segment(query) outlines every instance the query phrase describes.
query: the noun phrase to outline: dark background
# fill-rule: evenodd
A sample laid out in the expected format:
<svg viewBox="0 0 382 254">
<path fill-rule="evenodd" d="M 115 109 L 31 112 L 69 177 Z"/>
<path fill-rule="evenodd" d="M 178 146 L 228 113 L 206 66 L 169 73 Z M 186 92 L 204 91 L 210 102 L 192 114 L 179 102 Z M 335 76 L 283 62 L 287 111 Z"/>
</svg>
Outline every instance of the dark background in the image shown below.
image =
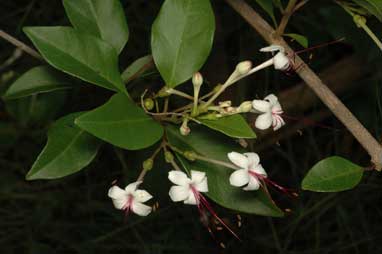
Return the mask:
<svg viewBox="0 0 382 254">
<path fill-rule="evenodd" d="M 56 92 L 10 102 L 0 102 L 0 253 L 29 253 L 33 254 L 56 253 L 292 253 L 381 253 L 382 228 L 381 175 L 376 172 L 366 172 L 361 184 L 354 190 L 333 194 L 301 192 L 300 183 L 308 169 L 321 159 L 333 155 L 340 155 L 366 167 L 370 166 L 368 156 L 354 139 L 293 73 L 285 74 L 269 69 L 241 82 L 225 93 L 224 98 L 239 102 L 245 99 L 261 98 L 271 92 L 278 94 L 286 112 L 296 120 L 289 120 L 287 126 L 277 133 L 260 133 L 259 137 L 249 148 L 261 155 L 263 165 L 274 180 L 300 191 L 300 198 L 288 199 L 277 193 L 272 193 L 281 208 L 289 208 L 293 211 L 285 217 L 275 219 L 241 214 L 241 227 L 237 228 L 238 218 L 236 213 L 216 207 L 222 217 L 229 221 L 242 238 L 241 243 L 224 231 L 217 231 L 215 240 L 200 222 L 196 208 L 171 203 L 168 199 L 167 166 L 160 160 L 146 178 L 160 205 L 158 210 L 146 218 L 130 216 L 125 223 L 123 213 L 114 209 L 106 193 L 115 178 L 122 185 L 136 178 L 142 161 L 149 153 L 126 152 L 105 144 L 93 163 L 80 173 L 61 179 L 49 181 L 25 181 L 25 175 L 46 142 L 46 130 L 55 119 L 68 113 L 94 108 L 107 100 L 111 94 L 94 86 L 82 86 L 70 91 Z M 303 34 L 308 37 L 311 46 L 345 37 L 344 42 L 314 50 L 302 55 L 363 123 L 377 138 L 381 140 L 381 116 L 382 53 L 364 33 L 356 27 L 349 16 L 332 1 L 311 1 L 294 16 L 286 31 Z M 217 26 L 213 51 L 202 71 L 209 85 L 224 81 L 239 61 L 249 59 L 257 64 L 269 57 L 257 51 L 266 44 L 259 35 L 223 1 L 213 0 Z M 60 0 L 0 0 L 0 29 L 31 45 L 21 30 L 24 26 L 69 25 Z M 121 69 L 139 57 L 150 53 L 150 27 L 163 1 L 123 0 L 130 31 L 130 39 L 121 57 Z M 42 63 L 25 54 L 8 66 L 1 65 L 14 53 L 15 47 L 0 39 L 0 88 L 1 94 L 21 73 Z M 159 87 L 161 83 L 158 73 L 134 82 L 133 87 Z M 380 35 L 381 25 L 371 17 L 367 23 Z M 266 16 L 253 0 L 248 0 L 256 10 Z M 296 49 L 302 49 L 295 41 L 290 43 Z M 253 116 L 248 116 L 249 121 L 253 121 Z"/>
</svg>

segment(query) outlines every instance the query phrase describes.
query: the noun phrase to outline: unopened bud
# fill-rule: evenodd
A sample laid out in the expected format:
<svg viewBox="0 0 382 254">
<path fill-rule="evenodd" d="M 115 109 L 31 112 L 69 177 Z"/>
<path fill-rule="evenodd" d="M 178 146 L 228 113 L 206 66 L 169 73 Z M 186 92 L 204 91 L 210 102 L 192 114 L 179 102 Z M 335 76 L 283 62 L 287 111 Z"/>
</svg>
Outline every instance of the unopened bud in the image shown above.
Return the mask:
<svg viewBox="0 0 382 254">
<path fill-rule="evenodd" d="M 366 24 L 366 18 L 360 15 L 354 15 L 353 19 L 357 26 L 358 27 L 360 28 L 361 26 Z"/>
<path fill-rule="evenodd" d="M 188 120 L 186 117 L 183 121 L 182 126 L 181 124 L 180 131 L 181 135 L 185 136 L 189 135 L 190 131 L 191 131 L 189 127 L 188 126 Z"/>
<path fill-rule="evenodd" d="M 143 169 L 147 171 L 152 169 L 154 164 L 154 160 L 151 158 L 148 159 L 143 162 Z"/>
<path fill-rule="evenodd" d="M 241 103 L 238 109 L 238 111 L 242 113 L 249 112 L 252 108 L 252 101 L 245 101 Z"/>
<path fill-rule="evenodd" d="M 174 159 L 174 157 L 172 153 L 168 151 L 167 150 L 164 154 L 165 158 L 165 160 L 167 163 L 171 163 Z"/>
<path fill-rule="evenodd" d="M 246 61 L 240 62 L 236 67 L 236 69 L 239 73 L 240 75 L 244 75 L 248 73 L 251 70 L 252 66 L 252 62 L 248 60 Z"/>
<path fill-rule="evenodd" d="M 192 78 L 192 82 L 194 86 L 194 88 L 199 88 L 203 83 L 203 78 L 201 74 L 202 73 L 197 72 L 195 73 L 194 74 Z"/>
<path fill-rule="evenodd" d="M 154 101 L 150 98 L 148 98 L 144 100 L 144 107 L 148 110 L 152 110 L 154 107 Z"/>
<path fill-rule="evenodd" d="M 183 154 L 186 159 L 191 161 L 195 161 L 196 160 L 196 156 L 197 156 L 195 152 L 191 151 L 185 151 L 187 152 L 183 152 L 185 153 Z"/>
</svg>

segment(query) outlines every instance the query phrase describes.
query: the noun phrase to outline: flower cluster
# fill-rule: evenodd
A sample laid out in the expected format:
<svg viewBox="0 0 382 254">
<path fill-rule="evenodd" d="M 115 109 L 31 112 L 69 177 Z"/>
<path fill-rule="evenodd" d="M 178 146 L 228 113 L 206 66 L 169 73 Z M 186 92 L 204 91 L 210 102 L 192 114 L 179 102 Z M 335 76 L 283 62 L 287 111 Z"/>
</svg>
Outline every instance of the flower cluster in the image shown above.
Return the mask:
<svg viewBox="0 0 382 254">
<path fill-rule="evenodd" d="M 173 170 L 168 173 L 168 179 L 174 184 L 169 191 L 169 196 L 173 202 L 183 202 L 184 204 L 195 205 L 199 208 L 205 207 L 208 211 L 211 207 L 201 193 L 208 193 L 208 185 L 206 173 L 204 172 L 192 170 L 190 173 L 191 177 L 188 177 L 185 172 Z M 267 179 L 266 172 L 260 163 L 260 159 L 257 153 L 246 153 L 242 154 L 235 152 L 230 152 L 227 156 L 233 165 L 237 166 L 237 170 L 232 173 L 229 179 L 230 185 L 237 187 L 243 187 L 243 190 L 248 191 L 257 190 L 261 187 L 263 183 L 268 183 L 281 190 L 287 190 Z M 112 200 L 115 208 L 123 210 L 127 213 L 132 212 L 141 216 L 146 216 L 152 211 L 151 207 L 143 204 L 153 197 L 147 191 L 138 189 L 138 187 L 142 182 L 138 181 L 130 184 L 123 190 L 117 186 L 112 186 L 109 190 L 108 195 Z"/>
</svg>

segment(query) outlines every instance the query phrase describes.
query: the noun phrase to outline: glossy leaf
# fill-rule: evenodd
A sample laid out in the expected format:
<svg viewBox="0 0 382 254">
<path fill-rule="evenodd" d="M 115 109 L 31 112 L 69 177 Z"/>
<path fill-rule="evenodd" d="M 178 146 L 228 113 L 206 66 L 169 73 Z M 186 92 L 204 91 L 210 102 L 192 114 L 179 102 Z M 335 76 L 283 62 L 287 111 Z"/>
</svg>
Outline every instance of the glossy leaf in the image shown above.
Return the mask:
<svg viewBox="0 0 382 254">
<path fill-rule="evenodd" d="M 78 32 L 69 27 L 28 27 L 23 29 L 43 56 L 51 65 L 60 70 L 86 81 L 114 91 L 121 91 L 125 92 L 125 88 L 118 69 L 118 58 L 115 50 L 106 43 L 93 36 Z"/>
<path fill-rule="evenodd" d="M 363 175 L 363 168 L 341 157 L 334 156 L 322 160 L 312 167 L 312 168 L 308 173 L 303 180 L 302 185 L 302 189 L 319 192 L 337 192 L 351 189 L 355 187 L 360 181 Z"/>
<path fill-rule="evenodd" d="M 163 129 L 161 125 L 148 116 L 146 114 L 141 108 L 136 105 L 126 96 L 122 94 L 116 94 L 105 104 L 98 108 L 83 115 L 76 119 L 75 123 L 81 128 L 87 131 L 97 137 L 116 146 L 131 150 L 136 150 L 145 148 L 152 145 L 162 137 L 163 133 Z"/>
<path fill-rule="evenodd" d="M 119 54 L 121 52 L 128 40 L 129 36 L 129 30 L 127 25 L 124 11 L 119 0 L 64 0 L 63 3 L 67 14 L 73 26 L 78 30 L 85 33 L 89 33 L 102 39 L 114 47 Z"/>
<path fill-rule="evenodd" d="M 153 67 L 153 59 L 151 55 L 147 55 L 147 56 L 142 57 L 133 62 L 122 74 L 122 80 L 126 83 L 130 82 L 132 80 L 137 78 L 142 75 L 146 71 L 152 67 Z"/>
<path fill-rule="evenodd" d="M 168 87 L 174 87 L 187 80 L 197 71 L 200 69 L 207 58 L 211 50 L 215 28 L 214 14 L 209 0 L 166 0 L 163 5 L 152 27 L 151 44 L 154 61 L 161 75 L 165 81 Z"/>
<path fill-rule="evenodd" d="M 234 187 L 229 184 L 229 177 L 232 172 L 231 169 L 205 162 L 198 161 L 190 162 L 179 156 L 178 159 L 180 160 L 187 171 L 193 170 L 197 170 L 206 172 L 208 178 L 209 192 L 205 194 L 214 201 L 224 207 L 234 210 L 246 213 L 278 217 L 283 216 L 283 213 L 264 192 L 263 190 L 252 192 L 246 192 L 239 188 Z M 193 127 L 190 135 L 185 137 L 180 134 L 178 128 L 169 125 L 166 129 L 168 140 L 170 144 L 184 151 L 194 151 L 207 157 L 228 162 L 227 153 L 234 151 L 243 152 L 242 148 L 227 138 L 219 134 L 207 130 L 209 129 Z"/>
<path fill-rule="evenodd" d="M 210 128 L 218 131 L 225 134 L 226 135 L 235 138 L 256 138 L 256 135 L 252 129 L 241 115 L 237 114 L 235 115 L 219 118 L 216 120 L 212 120 L 200 119 L 199 121 L 204 125 Z"/>
<path fill-rule="evenodd" d="M 304 36 L 299 34 L 291 33 L 287 33 L 289 34 L 285 34 L 283 35 L 289 37 L 293 39 L 297 42 L 302 46 L 305 48 L 309 47 L 308 46 L 308 41 L 307 37 Z"/>
<path fill-rule="evenodd" d="M 74 125 L 74 119 L 83 113 L 74 113 L 57 120 L 49 130 L 48 135 L 48 140 L 46 145 L 36 160 L 31 169 L 26 176 L 27 180 L 44 179 L 53 179 L 63 177 L 79 171 L 88 165 L 93 160 L 97 153 L 101 143 L 98 139 L 80 129 Z"/>
<path fill-rule="evenodd" d="M 35 94 L 70 88 L 72 85 L 71 81 L 61 73 L 47 66 L 40 66 L 31 69 L 25 73 L 14 82 L 9 88 L 6 92 L 3 97 L 5 99 L 13 99 L 25 97 Z"/>
</svg>

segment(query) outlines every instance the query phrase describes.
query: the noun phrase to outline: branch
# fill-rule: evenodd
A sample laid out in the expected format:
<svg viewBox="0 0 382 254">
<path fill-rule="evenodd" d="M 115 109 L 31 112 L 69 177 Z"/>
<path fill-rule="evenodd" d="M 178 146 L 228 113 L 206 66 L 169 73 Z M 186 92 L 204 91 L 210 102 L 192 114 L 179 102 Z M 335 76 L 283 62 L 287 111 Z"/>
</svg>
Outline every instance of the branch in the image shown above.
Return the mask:
<svg viewBox="0 0 382 254">
<path fill-rule="evenodd" d="M 295 66 L 302 66 L 296 72 L 300 77 L 316 94 L 321 100 L 355 137 L 368 153 L 377 170 L 382 170 L 382 147 L 379 143 L 338 98 L 306 64 L 303 61 L 300 57 L 296 55 L 295 60 Z M 226 2 L 246 20 L 269 44 L 277 44 L 283 46 L 288 54 L 294 55 L 293 51 L 285 41 L 281 37 L 276 35 L 276 31 L 249 5 L 244 0 L 226 0 Z"/>
<path fill-rule="evenodd" d="M 28 54 L 40 60 L 44 61 L 40 54 L 36 51 L 22 42 L 2 30 L 0 30 L 0 38 L 2 38 L 12 44 L 18 48 L 19 48 Z"/>
<path fill-rule="evenodd" d="M 298 0 L 289 0 L 288 4 L 286 8 L 280 23 L 277 29 L 276 33 L 278 36 L 282 36 L 288 23 L 290 18 L 294 12 L 294 9 Z"/>
</svg>

